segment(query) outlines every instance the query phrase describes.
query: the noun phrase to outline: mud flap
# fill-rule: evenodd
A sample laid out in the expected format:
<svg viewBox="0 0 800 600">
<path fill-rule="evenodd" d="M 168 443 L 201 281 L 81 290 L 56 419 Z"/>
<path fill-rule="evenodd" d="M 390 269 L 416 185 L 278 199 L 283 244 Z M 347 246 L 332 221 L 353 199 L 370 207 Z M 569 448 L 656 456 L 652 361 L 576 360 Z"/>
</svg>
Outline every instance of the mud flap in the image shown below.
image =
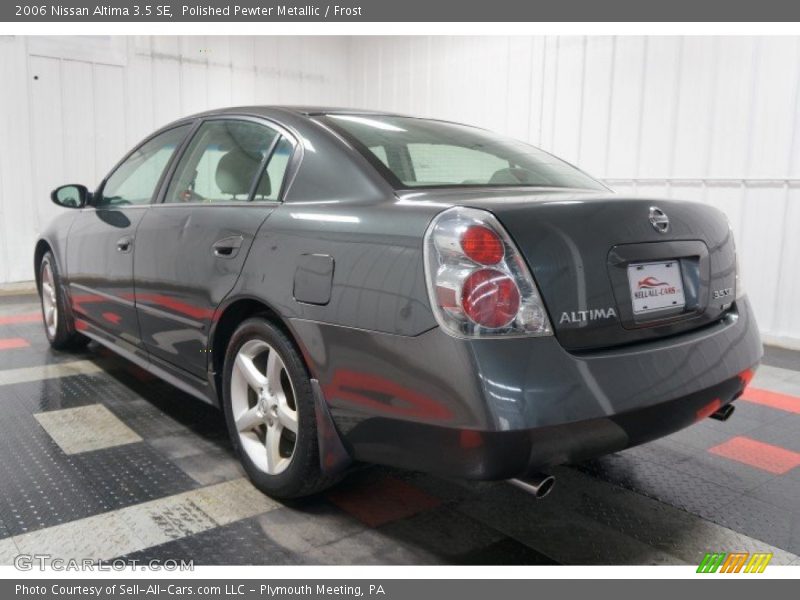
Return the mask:
<svg viewBox="0 0 800 600">
<path fill-rule="evenodd" d="M 342 472 L 351 464 L 352 460 L 342 441 L 331 416 L 320 386 L 318 380 L 310 379 L 314 398 L 319 451 L 320 455 L 320 466 L 323 473 L 327 475 L 334 475 Z"/>
</svg>

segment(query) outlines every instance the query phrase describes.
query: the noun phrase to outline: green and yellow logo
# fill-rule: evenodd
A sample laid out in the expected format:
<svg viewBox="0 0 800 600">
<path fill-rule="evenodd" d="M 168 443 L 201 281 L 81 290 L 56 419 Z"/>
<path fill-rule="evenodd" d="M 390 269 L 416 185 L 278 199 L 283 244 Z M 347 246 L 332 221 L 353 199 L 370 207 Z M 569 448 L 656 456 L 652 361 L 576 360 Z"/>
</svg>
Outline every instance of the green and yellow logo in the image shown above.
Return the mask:
<svg viewBox="0 0 800 600">
<path fill-rule="evenodd" d="M 755 553 L 751 554 L 746 552 L 730 553 L 719 552 L 717 553 L 707 553 L 697 568 L 697 573 L 763 573 L 773 556 L 773 553 Z"/>
</svg>

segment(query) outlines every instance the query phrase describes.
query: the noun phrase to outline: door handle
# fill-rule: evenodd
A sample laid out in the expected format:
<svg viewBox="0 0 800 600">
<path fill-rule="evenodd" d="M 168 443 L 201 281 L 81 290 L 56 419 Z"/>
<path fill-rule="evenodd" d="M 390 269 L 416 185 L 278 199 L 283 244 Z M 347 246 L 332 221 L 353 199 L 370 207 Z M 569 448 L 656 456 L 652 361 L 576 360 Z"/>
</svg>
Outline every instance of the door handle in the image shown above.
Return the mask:
<svg viewBox="0 0 800 600">
<path fill-rule="evenodd" d="M 238 253 L 243 243 L 244 239 L 242 235 L 238 235 L 219 240 L 212 245 L 213 252 L 216 257 L 228 259 L 234 258 Z"/>
<path fill-rule="evenodd" d="M 128 253 L 131 251 L 133 243 L 133 237 L 129 236 L 124 236 L 126 237 L 120 238 L 117 242 L 116 247 L 118 252 L 124 253 Z"/>
</svg>

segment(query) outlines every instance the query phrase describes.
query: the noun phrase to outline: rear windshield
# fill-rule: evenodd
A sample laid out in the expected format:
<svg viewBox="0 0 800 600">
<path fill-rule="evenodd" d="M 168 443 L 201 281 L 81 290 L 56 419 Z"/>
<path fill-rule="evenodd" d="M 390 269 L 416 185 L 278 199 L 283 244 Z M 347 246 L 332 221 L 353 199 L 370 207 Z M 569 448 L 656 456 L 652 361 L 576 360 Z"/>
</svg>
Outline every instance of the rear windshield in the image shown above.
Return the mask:
<svg viewBox="0 0 800 600">
<path fill-rule="evenodd" d="M 472 186 L 486 186 L 557 187 L 605 190 L 604 186 L 574 167 L 530 145 L 477 128 L 445 122 L 406 117 L 388 116 L 329 114 L 325 121 L 347 137 L 397 188 Z"/>
</svg>

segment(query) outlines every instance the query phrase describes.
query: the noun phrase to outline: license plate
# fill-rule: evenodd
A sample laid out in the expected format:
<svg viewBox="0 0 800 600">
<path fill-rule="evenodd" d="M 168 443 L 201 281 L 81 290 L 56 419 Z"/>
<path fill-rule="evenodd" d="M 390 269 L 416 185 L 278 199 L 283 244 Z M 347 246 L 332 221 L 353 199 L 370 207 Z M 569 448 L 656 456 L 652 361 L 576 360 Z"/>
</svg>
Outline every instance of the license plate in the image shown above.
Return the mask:
<svg viewBox="0 0 800 600">
<path fill-rule="evenodd" d="M 653 262 L 633 264 L 628 266 L 628 276 L 633 309 L 635 315 L 670 309 L 682 309 L 685 305 L 685 298 L 680 263 L 675 260 L 662 262 Z"/>
</svg>

